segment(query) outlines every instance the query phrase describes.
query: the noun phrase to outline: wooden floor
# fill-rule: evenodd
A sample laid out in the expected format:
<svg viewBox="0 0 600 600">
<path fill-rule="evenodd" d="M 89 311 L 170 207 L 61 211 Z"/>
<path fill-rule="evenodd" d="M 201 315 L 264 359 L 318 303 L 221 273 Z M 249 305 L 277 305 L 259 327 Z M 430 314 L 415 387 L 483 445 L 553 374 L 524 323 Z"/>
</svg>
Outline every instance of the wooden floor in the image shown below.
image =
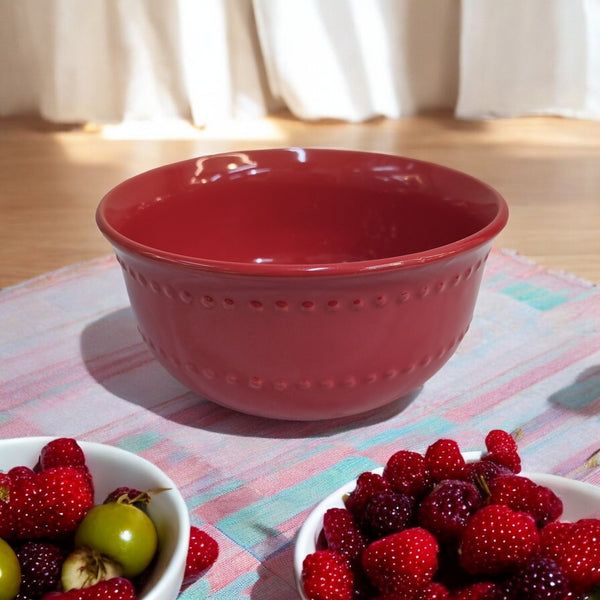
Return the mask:
<svg viewBox="0 0 600 600">
<path fill-rule="evenodd" d="M 95 227 L 94 214 L 97 203 L 107 190 L 128 176 L 165 163 L 213 152 L 277 146 L 322 146 L 388 152 L 437 162 L 469 173 L 486 181 L 504 195 L 512 212 L 508 226 L 497 240 L 497 246 L 513 249 L 543 265 L 600 283 L 600 122 L 547 118 L 528 118 L 482 122 L 456 121 L 451 115 L 437 114 L 393 121 L 379 120 L 367 124 L 301 123 L 284 115 L 257 122 L 219 125 L 200 130 L 186 126 L 154 128 L 151 132 L 131 127 L 56 127 L 34 120 L 13 119 L 0 121 L 0 287 L 8 286 L 61 267 L 111 253 L 111 249 Z"/>
</svg>

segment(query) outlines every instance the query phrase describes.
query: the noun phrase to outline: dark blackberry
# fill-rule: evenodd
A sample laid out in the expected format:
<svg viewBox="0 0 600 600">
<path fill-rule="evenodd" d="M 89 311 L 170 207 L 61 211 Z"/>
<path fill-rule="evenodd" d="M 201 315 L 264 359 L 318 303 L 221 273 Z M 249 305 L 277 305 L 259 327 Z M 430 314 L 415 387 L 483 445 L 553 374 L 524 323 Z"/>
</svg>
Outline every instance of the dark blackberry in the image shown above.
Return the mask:
<svg viewBox="0 0 600 600">
<path fill-rule="evenodd" d="M 352 563 L 357 561 L 367 544 L 367 540 L 357 525 L 353 516 L 347 509 L 341 508 L 330 508 L 325 513 L 323 519 L 323 529 L 328 549 L 338 552 L 344 556 Z"/>
<path fill-rule="evenodd" d="M 567 597 L 568 591 L 567 580 L 561 568 L 553 559 L 537 556 L 525 567 L 509 579 L 506 586 L 511 598 L 518 600 L 562 600 Z"/>
<path fill-rule="evenodd" d="M 345 499 L 345 507 L 356 517 L 360 519 L 369 500 L 374 494 L 392 489 L 390 485 L 380 474 L 366 471 L 360 474 L 357 480 L 355 488 Z"/>
<path fill-rule="evenodd" d="M 424 498 L 419 507 L 418 514 L 418 521 L 421 526 L 429 530 L 441 541 L 445 542 L 455 540 L 459 537 L 468 520 L 482 505 L 482 497 L 476 486 L 470 482 L 458 480 L 447 480 L 441 482 Z"/>
<path fill-rule="evenodd" d="M 466 471 L 465 479 L 473 483 L 479 487 L 484 494 L 487 490 L 486 487 L 489 482 L 501 475 L 513 474 L 508 468 L 491 461 L 483 460 L 467 464 L 465 471 Z"/>
<path fill-rule="evenodd" d="M 44 542 L 29 541 L 15 550 L 21 567 L 21 580 L 20 596 L 34 598 L 41 597 L 47 592 L 56 590 L 58 585 L 63 557 L 61 550 L 55 545 Z"/>
<path fill-rule="evenodd" d="M 415 508 L 415 503 L 414 499 L 400 492 L 389 491 L 380 493 L 373 495 L 366 505 L 361 525 L 372 538 L 377 538 L 401 531 L 409 526 L 413 520 Z"/>
</svg>

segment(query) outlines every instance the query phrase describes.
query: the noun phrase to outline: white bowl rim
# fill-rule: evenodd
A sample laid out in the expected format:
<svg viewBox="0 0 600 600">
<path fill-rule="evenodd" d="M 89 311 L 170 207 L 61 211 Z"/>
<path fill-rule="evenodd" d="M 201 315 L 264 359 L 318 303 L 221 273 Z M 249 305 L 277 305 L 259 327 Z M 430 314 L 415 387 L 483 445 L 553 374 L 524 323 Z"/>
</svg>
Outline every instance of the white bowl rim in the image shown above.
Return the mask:
<svg viewBox="0 0 600 600">
<path fill-rule="evenodd" d="M 130 461 L 143 462 L 147 469 L 151 471 L 160 483 L 160 487 L 167 488 L 171 494 L 171 499 L 174 504 L 181 531 L 173 553 L 159 580 L 150 590 L 146 590 L 139 596 L 137 600 L 167 600 L 171 591 L 174 581 L 179 580 L 179 588 L 181 584 L 189 542 L 190 521 L 187 506 L 177 486 L 165 472 L 152 462 L 135 453 L 113 445 L 71 438 L 76 440 L 87 457 L 88 453 L 95 456 L 104 456 L 111 460 L 118 460 L 126 457 Z M 57 436 L 28 436 L 0 439 L 0 452 L 5 448 L 11 448 L 14 452 L 20 448 L 39 448 L 38 453 L 49 442 L 58 438 L 71 436 L 55 435 Z"/>
</svg>

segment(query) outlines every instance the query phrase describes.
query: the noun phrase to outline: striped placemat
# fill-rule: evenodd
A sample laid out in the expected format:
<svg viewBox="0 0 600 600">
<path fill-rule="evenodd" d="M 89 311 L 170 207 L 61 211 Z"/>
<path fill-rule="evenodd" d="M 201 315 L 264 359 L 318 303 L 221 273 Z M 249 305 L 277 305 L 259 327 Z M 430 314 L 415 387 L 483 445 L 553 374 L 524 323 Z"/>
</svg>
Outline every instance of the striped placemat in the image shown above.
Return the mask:
<svg viewBox="0 0 600 600">
<path fill-rule="evenodd" d="M 58 435 L 113 444 L 142 455 L 166 470 L 180 487 L 188 503 L 193 522 L 213 534 L 221 546 L 221 558 L 205 578 L 182 594 L 181 598 L 230 600 L 239 597 L 272 600 L 295 597 L 292 555 L 294 537 L 305 515 L 319 499 L 360 472 L 380 464 L 398 448 L 423 450 L 438 437 L 455 437 L 464 450 L 480 448 L 486 432 L 494 427 L 519 431 L 522 457 L 526 470 L 551 472 L 600 484 L 600 471 L 594 456 L 600 449 L 600 296 L 597 286 L 560 273 L 553 273 L 511 252 L 494 250 L 489 257 L 472 327 L 454 356 L 415 396 L 370 414 L 327 422 L 296 423 L 272 421 L 238 414 L 198 398 L 170 377 L 146 350 L 134 323 L 118 264 L 112 256 L 65 268 L 0 292 L 0 436 Z"/>
</svg>

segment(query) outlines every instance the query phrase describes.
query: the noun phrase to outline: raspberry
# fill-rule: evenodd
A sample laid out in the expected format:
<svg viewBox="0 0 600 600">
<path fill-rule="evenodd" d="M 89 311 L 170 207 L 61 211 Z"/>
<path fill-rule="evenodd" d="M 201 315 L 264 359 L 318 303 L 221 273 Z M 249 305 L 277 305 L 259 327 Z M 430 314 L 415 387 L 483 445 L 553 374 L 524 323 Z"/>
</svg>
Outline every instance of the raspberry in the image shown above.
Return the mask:
<svg viewBox="0 0 600 600">
<path fill-rule="evenodd" d="M 65 592 L 50 592 L 43 596 L 42 600 L 135 600 L 136 596 L 133 584 L 127 579 L 120 577 L 102 581 L 90 587 L 79 589 L 75 589 Z"/>
<path fill-rule="evenodd" d="M 50 543 L 30 541 L 17 548 L 16 552 L 21 568 L 21 580 L 20 595 L 24 597 L 30 597 L 34 598 L 41 597 L 44 593 L 56 589 L 59 582 L 63 556 L 61 550 L 56 546 Z"/>
<path fill-rule="evenodd" d="M 486 448 L 489 452 L 510 453 L 518 452 L 518 446 L 513 436 L 505 430 L 496 429 L 488 432 L 485 439 L 485 444 Z"/>
<path fill-rule="evenodd" d="M 373 538 L 377 538 L 381 537 L 404 530 L 412 523 L 415 510 L 415 503 L 413 498 L 399 492 L 391 491 L 379 493 L 371 497 L 366 506 L 361 524 Z"/>
<path fill-rule="evenodd" d="M 436 539 L 431 533 L 421 527 L 415 527 L 382 538 L 371 543 L 362 554 L 362 566 L 369 579 L 376 588 L 385 594 L 397 594 L 405 598 L 412 598 L 424 588 L 431 583 L 438 566 L 437 558 L 438 546 Z"/>
<path fill-rule="evenodd" d="M 540 556 L 536 556 L 516 574 L 509 579 L 506 585 L 506 592 L 509 597 L 520 598 L 531 600 L 562 600 L 568 596 L 567 580 L 562 570 L 556 561 Z"/>
<path fill-rule="evenodd" d="M 60 536 L 75 530 L 81 520 L 93 505 L 93 490 L 90 486 L 88 476 L 77 467 L 57 467 L 46 470 L 38 476 L 43 496 L 41 500 L 41 506 L 44 510 L 39 512 L 38 534 L 47 537 Z M 20 537 L 31 537 L 31 533 L 22 532 Z M 56 510 L 60 506 L 60 513 Z"/>
<path fill-rule="evenodd" d="M 190 532 L 189 543 L 183 582 L 184 587 L 189 586 L 201 577 L 204 572 L 214 564 L 218 557 L 219 551 L 218 543 L 207 533 L 195 526 L 190 526 Z"/>
<path fill-rule="evenodd" d="M 380 492 L 391 490 L 390 484 L 384 479 L 382 475 L 370 472 L 364 472 L 359 475 L 355 488 L 345 499 L 345 507 L 360 519 L 367 503 L 372 496 Z"/>
<path fill-rule="evenodd" d="M 77 441 L 71 438 L 56 438 L 51 441 L 42 448 L 36 470 L 43 471 L 54 467 L 75 466 L 85 466 L 85 458 L 84 453 Z"/>
<path fill-rule="evenodd" d="M 450 598 L 450 592 L 443 584 L 436 582 L 432 582 L 420 591 L 416 596 L 415 600 L 446 600 Z"/>
<path fill-rule="evenodd" d="M 18 466 L 11 468 L 8 472 L 9 479 L 14 483 L 29 482 L 33 481 L 35 479 L 36 475 L 34 471 L 28 467 L 24 466 Z"/>
<path fill-rule="evenodd" d="M 428 470 L 433 481 L 438 482 L 445 479 L 462 479 L 464 475 L 466 463 L 461 453 L 457 441 L 446 439 L 440 439 L 428 447 L 425 456 L 426 467 Z"/>
<path fill-rule="evenodd" d="M 482 498 L 476 486 L 470 482 L 458 480 L 445 480 L 438 484 L 421 502 L 418 513 L 418 523 L 433 533 L 440 541 L 447 542 L 458 539 L 469 519 L 482 505 Z"/>
<path fill-rule="evenodd" d="M 388 460 L 384 468 L 383 476 L 395 490 L 416 498 L 420 498 L 431 489 L 432 485 L 431 477 L 427 469 L 424 457 L 418 453 L 406 450 L 400 450 L 392 455 Z"/>
<path fill-rule="evenodd" d="M 354 577 L 350 566 L 343 556 L 334 551 L 325 549 L 315 552 L 306 556 L 303 562 L 302 573 L 303 588 L 308 600 L 353 600 Z"/>
<path fill-rule="evenodd" d="M 551 558 L 555 558 L 563 552 L 564 548 L 568 548 L 569 538 L 575 526 L 573 522 L 563 522 L 555 521 L 544 526 L 540 531 L 540 535 L 541 553 L 546 556 Z"/>
<path fill-rule="evenodd" d="M 537 522 L 540 527 L 548 523 L 559 519 L 563 512 L 563 502 L 550 488 L 543 486 L 539 486 L 537 490 L 537 499 L 531 499 L 535 502 L 537 502 L 537 509 L 532 506 L 528 509 L 532 514 L 537 515 Z"/>
<path fill-rule="evenodd" d="M 542 527 L 546 524 L 559 518 L 563 509 L 563 503 L 553 491 L 546 487 L 537 484 L 528 478 L 518 475 L 504 475 L 495 478 L 488 483 L 489 497 L 489 504 L 504 504 L 509 506 L 514 510 L 526 512 L 532 515 L 536 521 L 538 527 Z"/>
<path fill-rule="evenodd" d="M 78 467 L 54 467 L 36 474 L 30 468 L 18 467 L 10 470 L 7 478 L 3 478 L 3 484 L 0 493 L 4 499 L 3 506 L 0 512 L 0 535 L 6 539 L 15 540 L 50 538 L 61 536 L 74 531 L 82 518 L 93 504 L 93 492 L 86 474 Z"/>
<path fill-rule="evenodd" d="M 503 430 L 492 430 L 486 435 L 485 442 L 487 452 L 482 456 L 482 460 L 488 460 L 498 464 L 507 468 L 515 474 L 520 472 L 521 468 L 521 461 L 518 452 L 517 444 L 513 437 L 507 432 Z"/>
<path fill-rule="evenodd" d="M 88 479 L 88 483 L 93 488 L 93 483 L 91 474 L 86 464 L 84 452 L 76 440 L 71 438 L 57 438 L 47 443 L 42 449 L 37 464 L 34 469 L 37 473 L 57 467 L 75 467 L 82 470 Z"/>
<path fill-rule="evenodd" d="M 353 564 L 357 561 L 367 544 L 367 540 L 363 534 L 359 529 L 352 514 L 347 510 L 343 508 L 331 508 L 326 511 L 323 518 L 323 529 L 327 546 L 330 549 L 343 555 Z"/>
<path fill-rule="evenodd" d="M 540 539 L 534 519 L 529 514 L 515 511 L 504 505 L 490 505 L 482 508 L 472 516 L 462 534 L 459 552 L 460 565 L 470 574 L 494 575 L 513 572 L 527 563 L 540 546 Z"/>
<path fill-rule="evenodd" d="M 542 555 L 554 559 L 562 569 L 573 592 L 581 594 L 589 593 L 594 586 L 600 585 L 600 546 L 598 542 L 600 538 L 600 519 L 582 519 L 574 523 L 550 523 L 543 528 L 541 534 Z"/>
</svg>

